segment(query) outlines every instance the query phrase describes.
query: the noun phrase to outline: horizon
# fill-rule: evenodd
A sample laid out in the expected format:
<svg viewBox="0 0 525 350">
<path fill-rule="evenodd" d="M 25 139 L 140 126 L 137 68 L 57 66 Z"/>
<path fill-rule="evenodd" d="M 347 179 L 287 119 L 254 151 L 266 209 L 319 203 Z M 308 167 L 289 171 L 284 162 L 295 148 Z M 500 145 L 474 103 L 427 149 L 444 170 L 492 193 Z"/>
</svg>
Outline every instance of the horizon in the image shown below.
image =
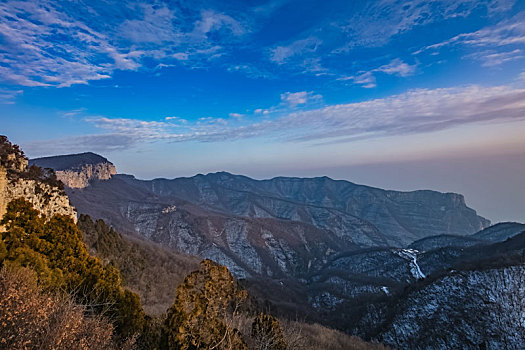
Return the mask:
<svg viewBox="0 0 525 350">
<path fill-rule="evenodd" d="M 525 187 L 522 181 L 525 165 L 525 3 L 515 0 L 490 0 L 330 1 L 260 0 L 252 2 L 203 0 L 186 4 L 166 1 L 100 2 L 8 1 L 0 4 L 0 118 L 1 130 L 31 158 L 90 150 L 107 158 L 122 172 L 146 179 L 157 177 L 173 178 L 220 171 L 244 175 L 257 179 L 282 176 L 310 177 L 325 176 L 381 188 L 406 191 L 424 189 L 463 194 L 468 205 L 495 223 L 503 221 L 525 221 Z"/>
<path fill-rule="evenodd" d="M 436 187 L 440 186 L 438 182 L 435 188 L 422 186 L 418 187 L 402 187 L 396 184 L 396 180 L 388 182 L 381 176 L 370 179 L 369 175 L 370 171 L 364 171 L 358 168 L 353 168 L 358 171 L 355 179 L 346 177 L 339 171 L 342 169 L 324 169 L 325 173 L 312 174 L 304 173 L 291 173 L 287 175 L 279 174 L 275 175 L 268 174 L 260 176 L 239 172 L 234 172 L 226 170 L 217 170 L 205 172 L 191 173 L 187 173 L 180 175 L 150 176 L 143 177 L 133 173 L 119 171 L 119 166 L 105 155 L 94 152 L 89 151 L 85 152 L 72 154 L 63 154 L 52 156 L 33 158 L 28 159 L 33 160 L 41 158 L 46 158 L 75 156 L 85 154 L 93 154 L 105 159 L 115 166 L 117 174 L 131 176 L 141 181 L 147 181 L 160 179 L 167 180 L 171 180 L 181 178 L 189 178 L 201 175 L 204 176 L 221 173 L 226 173 L 235 176 L 247 177 L 256 180 L 261 181 L 270 180 L 278 178 L 296 178 L 303 179 L 327 178 L 334 181 L 346 181 L 357 185 L 371 187 L 389 191 L 411 192 L 416 191 L 429 191 L 458 194 L 464 198 L 466 205 L 475 210 L 478 215 L 490 220 L 492 225 L 507 222 L 517 222 L 524 223 L 524 220 L 520 220 L 521 214 L 519 203 L 514 215 L 517 219 L 512 218 L 512 214 L 501 212 L 503 219 L 496 220 L 480 211 L 476 205 L 481 204 L 483 210 L 483 204 L 485 196 L 469 198 L 469 196 L 460 191 L 446 190 L 446 185 L 444 191 Z M 490 211 L 494 214 L 494 208 L 489 208 Z M 332 176 L 326 175 L 328 173 L 334 174 Z M 371 166 L 382 166 L 380 165 L 368 165 Z M 518 175 L 517 181 L 521 180 Z M 401 173 L 404 176 L 408 175 Z M 415 174 L 416 178 L 419 175 Z"/>
</svg>

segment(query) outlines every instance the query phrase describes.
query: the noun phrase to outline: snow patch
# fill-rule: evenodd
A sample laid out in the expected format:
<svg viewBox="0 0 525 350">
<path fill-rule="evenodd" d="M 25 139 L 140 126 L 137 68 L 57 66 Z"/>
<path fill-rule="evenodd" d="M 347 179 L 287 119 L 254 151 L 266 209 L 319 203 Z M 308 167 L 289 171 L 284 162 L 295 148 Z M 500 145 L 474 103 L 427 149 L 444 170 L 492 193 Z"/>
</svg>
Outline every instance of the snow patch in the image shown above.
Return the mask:
<svg viewBox="0 0 525 350">
<path fill-rule="evenodd" d="M 411 249 L 402 249 L 400 250 L 394 251 L 397 255 L 409 261 L 410 267 L 410 271 L 412 275 L 415 279 L 422 279 L 426 278 L 426 275 L 421 271 L 420 267 L 417 262 L 417 256 L 419 252 L 417 250 Z"/>
</svg>

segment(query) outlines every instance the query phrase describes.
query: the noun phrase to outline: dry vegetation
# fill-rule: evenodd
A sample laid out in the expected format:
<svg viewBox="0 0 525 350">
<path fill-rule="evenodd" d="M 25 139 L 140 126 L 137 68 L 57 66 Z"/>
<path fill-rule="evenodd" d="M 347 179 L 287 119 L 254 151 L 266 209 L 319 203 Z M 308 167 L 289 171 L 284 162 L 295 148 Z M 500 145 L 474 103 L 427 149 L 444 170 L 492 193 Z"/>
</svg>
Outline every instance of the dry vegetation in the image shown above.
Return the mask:
<svg viewBox="0 0 525 350">
<path fill-rule="evenodd" d="M 117 348 L 112 340 L 113 328 L 111 323 L 99 316 L 86 316 L 86 306 L 76 304 L 71 297 L 55 293 L 46 293 L 41 291 L 37 285 L 36 273 L 26 268 L 9 268 L 4 265 L 0 272 L 0 349 L 80 349 L 88 349 L 92 350 Z"/>
<path fill-rule="evenodd" d="M 381 344 L 377 344 L 366 342 L 357 337 L 348 335 L 339 331 L 322 326 L 318 324 L 309 324 L 300 322 L 280 320 L 288 345 L 288 350 L 297 350 L 301 349 L 308 350 L 384 350 L 389 349 Z"/>
</svg>

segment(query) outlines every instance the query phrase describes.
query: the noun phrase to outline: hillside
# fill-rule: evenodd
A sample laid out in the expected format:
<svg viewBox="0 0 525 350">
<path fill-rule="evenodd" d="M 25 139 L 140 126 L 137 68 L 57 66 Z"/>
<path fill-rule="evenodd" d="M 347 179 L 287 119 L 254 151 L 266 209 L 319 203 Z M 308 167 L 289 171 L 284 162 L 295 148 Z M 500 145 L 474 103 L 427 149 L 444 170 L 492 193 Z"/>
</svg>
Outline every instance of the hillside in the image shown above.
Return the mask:
<svg viewBox="0 0 525 350">
<path fill-rule="evenodd" d="M 156 316 L 163 314 L 174 301 L 177 286 L 183 281 L 185 276 L 198 267 L 199 259 L 180 253 L 174 253 L 152 242 L 136 237 L 122 235 L 112 229 L 101 220 L 92 221 L 89 216 L 81 215 L 78 222 L 79 229 L 82 231 L 84 240 L 92 254 L 100 258 L 104 261 L 113 263 L 120 271 L 124 285 L 140 295 L 142 305 L 148 314 Z"/>
</svg>

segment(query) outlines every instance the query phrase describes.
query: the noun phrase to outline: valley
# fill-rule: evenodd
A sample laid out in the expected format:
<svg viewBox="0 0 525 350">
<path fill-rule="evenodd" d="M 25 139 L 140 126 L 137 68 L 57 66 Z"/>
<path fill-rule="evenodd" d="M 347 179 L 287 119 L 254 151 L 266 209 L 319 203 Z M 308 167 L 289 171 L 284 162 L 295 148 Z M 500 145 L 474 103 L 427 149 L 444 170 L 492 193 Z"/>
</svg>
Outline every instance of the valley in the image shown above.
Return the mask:
<svg viewBox="0 0 525 350">
<path fill-rule="evenodd" d="M 67 194 L 79 212 L 101 219 L 130 239 L 150 241 L 163 247 L 167 254 L 194 256 L 210 259 L 226 266 L 257 298 L 283 317 L 299 317 L 309 322 L 321 320 L 324 324 L 361 337 L 395 346 L 412 348 L 417 344 L 427 344 L 426 348 L 441 348 L 440 339 L 422 335 L 435 330 L 424 328 L 431 324 L 449 335 L 454 342 L 461 345 L 464 328 L 450 329 L 447 325 L 458 317 L 457 312 L 471 315 L 482 300 L 467 291 L 473 288 L 481 295 L 492 289 L 495 308 L 507 308 L 514 300 L 499 285 L 502 276 L 518 276 L 525 247 L 521 242 L 525 225 L 517 223 L 501 223 L 493 226 L 465 204 L 462 195 L 429 191 L 395 192 L 324 178 L 277 178 L 261 181 L 223 172 L 176 179 L 137 180 L 134 176 L 114 173 L 108 178 L 102 178 L 84 169 L 106 169 L 114 166 L 105 159 L 88 157 L 82 167 L 65 169 L 69 181 L 76 176 L 90 179 L 85 187 L 66 187 Z M 480 315 L 478 326 L 467 322 L 472 329 L 467 337 L 470 344 L 487 344 L 491 347 L 518 343 L 519 335 L 505 338 L 481 337 L 482 327 L 497 315 L 496 310 Z M 506 325 L 521 320 L 519 313 L 509 313 L 509 319 L 494 326 L 494 333 L 514 334 L 516 330 Z M 30 164 L 53 166 L 68 162 L 68 156 L 60 157 L 30 160 Z M 444 323 L 435 324 L 427 320 L 438 316 Z M 112 251 L 104 253 L 108 259 L 114 259 Z M 153 303 L 149 308 L 161 310 L 160 305 Z M 426 319 L 419 322 L 414 313 Z M 519 282 L 511 288 L 521 288 Z"/>
</svg>

